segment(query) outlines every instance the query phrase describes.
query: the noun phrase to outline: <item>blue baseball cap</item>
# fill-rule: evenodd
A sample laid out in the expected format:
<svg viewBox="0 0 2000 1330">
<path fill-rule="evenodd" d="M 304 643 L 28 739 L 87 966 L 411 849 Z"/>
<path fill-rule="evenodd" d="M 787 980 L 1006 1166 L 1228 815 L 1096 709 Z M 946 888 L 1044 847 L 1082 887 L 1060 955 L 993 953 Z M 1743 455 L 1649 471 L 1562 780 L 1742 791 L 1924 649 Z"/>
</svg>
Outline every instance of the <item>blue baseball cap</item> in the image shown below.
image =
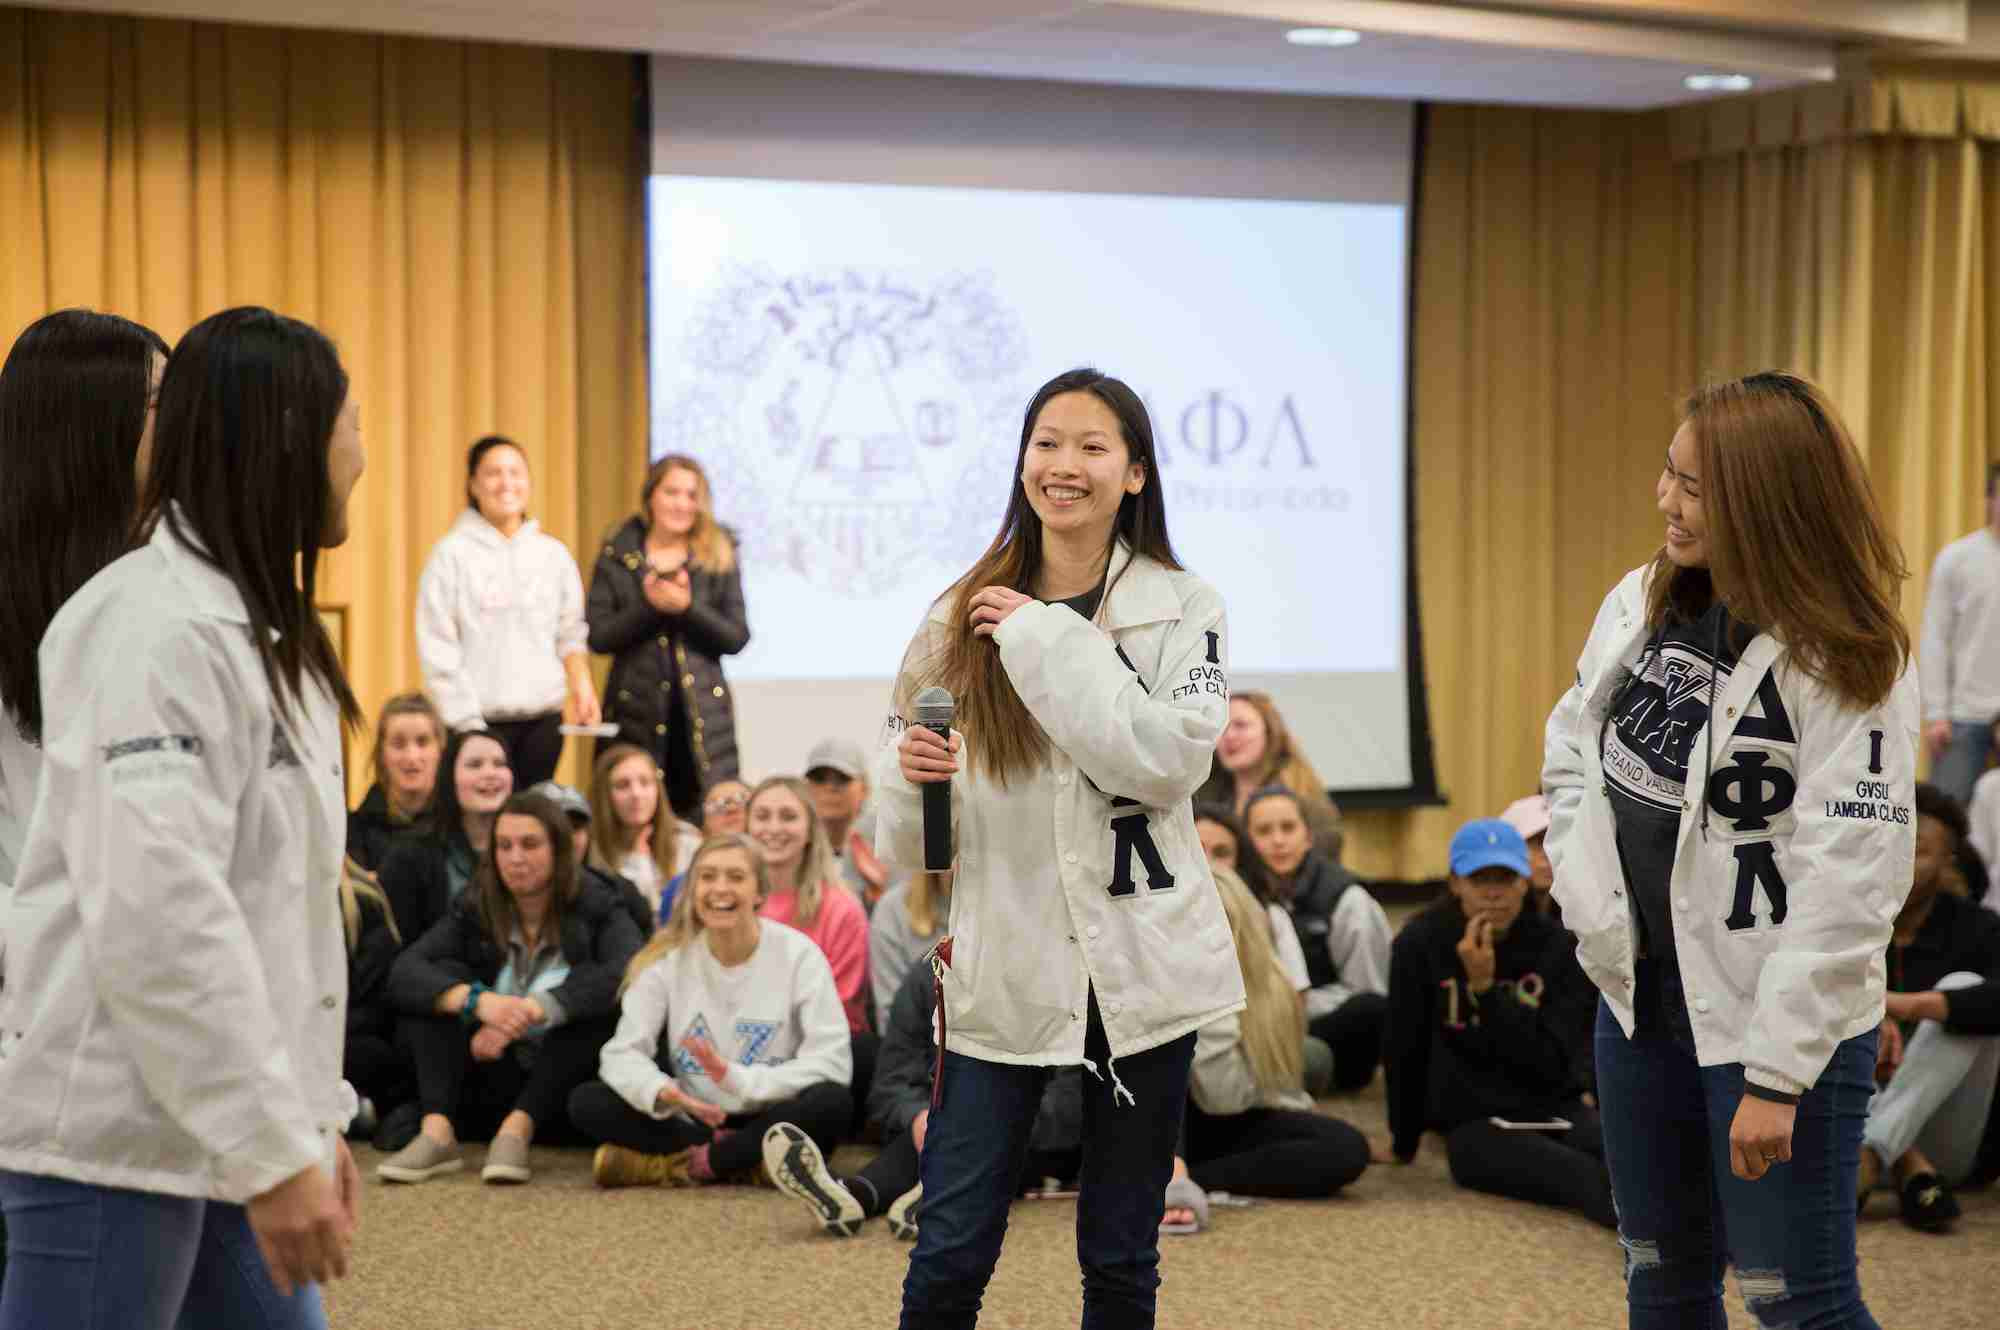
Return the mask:
<svg viewBox="0 0 2000 1330">
<path fill-rule="evenodd" d="M 1523 877 L 1531 875 L 1526 844 L 1520 833 L 1507 821 L 1497 818 L 1468 821 L 1453 837 L 1449 853 L 1450 871 L 1456 877 L 1469 877 L 1480 870 L 1492 867 L 1504 867 Z"/>
</svg>

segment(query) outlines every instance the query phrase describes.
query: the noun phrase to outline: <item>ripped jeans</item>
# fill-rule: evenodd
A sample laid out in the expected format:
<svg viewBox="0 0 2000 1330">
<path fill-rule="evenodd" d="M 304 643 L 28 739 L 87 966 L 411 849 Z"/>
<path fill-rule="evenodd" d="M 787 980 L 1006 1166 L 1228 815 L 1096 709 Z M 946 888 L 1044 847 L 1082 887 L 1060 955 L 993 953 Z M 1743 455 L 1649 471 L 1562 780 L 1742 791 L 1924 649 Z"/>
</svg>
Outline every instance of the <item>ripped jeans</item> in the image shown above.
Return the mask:
<svg viewBox="0 0 2000 1330">
<path fill-rule="evenodd" d="M 1873 1031 L 1840 1044 L 1820 1079 L 1798 1104 L 1790 1162 L 1778 1164 L 1755 1183 L 1736 1178 L 1729 1167 L 1729 1130 L 1743 1092 L 1741 1064 L 1704 1067 L 1665 1034 L 1640 1031 L 1630 1039 L 1600 1002 L 1595 1039 L 1604 1140 L 1626 1257 L 1629 1321 L 1632 1330 L 1728 1330 L 1722 1293 L 1725 1268 L 1733 1265 L 1746 1304 L 1765 1330 L 1881 1330 L 1861 1298 L 1857 1269 L 1855 1195 L 1860 1146 L 1873 1084 L 1877 1037 Z"/>
</svg>

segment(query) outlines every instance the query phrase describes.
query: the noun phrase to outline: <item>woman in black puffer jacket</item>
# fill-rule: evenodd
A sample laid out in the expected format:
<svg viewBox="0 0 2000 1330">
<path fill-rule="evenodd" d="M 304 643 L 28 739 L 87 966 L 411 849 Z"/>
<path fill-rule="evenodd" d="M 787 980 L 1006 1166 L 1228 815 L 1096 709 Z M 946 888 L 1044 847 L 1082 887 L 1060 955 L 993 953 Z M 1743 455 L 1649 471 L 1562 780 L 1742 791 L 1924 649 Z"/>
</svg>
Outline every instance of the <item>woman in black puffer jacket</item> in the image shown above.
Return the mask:
<svg viewBox="0 0 2000 1330">
<path fill-rule="evenodd" d="M 604 718 L 619 727 L 619 739 L 651 752 L 665 776 L 666 791 L 676 815 L 698 822 L 703 792 L 717 782 L 739 776 L 733 705 L 720 658 L 742 651 L 750 640 L 735 541 L 714 519 L 706 475 L 692 458 L 672 453 L 653 464 L 641 493 L 641 511 L 608 533 L 597 560 L 587 600 L 590 649 L 615 657 L 604 699 Z"/>
</svg>

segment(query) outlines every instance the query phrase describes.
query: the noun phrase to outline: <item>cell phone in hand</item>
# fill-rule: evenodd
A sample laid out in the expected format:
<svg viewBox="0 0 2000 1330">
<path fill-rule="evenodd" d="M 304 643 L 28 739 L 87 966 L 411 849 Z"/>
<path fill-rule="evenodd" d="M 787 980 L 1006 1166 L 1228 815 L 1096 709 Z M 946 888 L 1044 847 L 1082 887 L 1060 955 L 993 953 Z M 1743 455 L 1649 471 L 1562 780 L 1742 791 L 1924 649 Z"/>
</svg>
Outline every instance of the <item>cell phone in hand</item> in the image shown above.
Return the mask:
<svg viewBox="0 0 2000 1330">
<path fill-rule="evenodd" d="M 1500 1129 L 1514 1131 L 1560 1132 L 1571 1130 L 1574 1124 L 1566 1119 L 1555 1117 L 1539 1120 L 1527 1120 L 1519 1121 L 1491 1115 L 1488 1122 Z"/>
</svg>

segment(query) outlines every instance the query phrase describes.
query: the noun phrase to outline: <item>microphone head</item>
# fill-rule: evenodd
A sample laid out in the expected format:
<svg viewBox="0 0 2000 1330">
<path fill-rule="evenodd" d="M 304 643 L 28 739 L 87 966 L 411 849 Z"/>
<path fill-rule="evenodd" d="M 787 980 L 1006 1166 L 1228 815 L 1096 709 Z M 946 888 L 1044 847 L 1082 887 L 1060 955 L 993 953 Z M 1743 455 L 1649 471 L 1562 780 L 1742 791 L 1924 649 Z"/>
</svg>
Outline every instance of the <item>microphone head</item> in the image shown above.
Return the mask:
<svg viewBox="0 0 2000 1330">
<path fill-rule="evenodd" d="M 915 723 L 927 726 L 941 726 L 948 729 L 953 721 L 955 706 L 954 698 L 948 690 L 936 686 L 923 689 L 914 700 Z"/>
</svg>

